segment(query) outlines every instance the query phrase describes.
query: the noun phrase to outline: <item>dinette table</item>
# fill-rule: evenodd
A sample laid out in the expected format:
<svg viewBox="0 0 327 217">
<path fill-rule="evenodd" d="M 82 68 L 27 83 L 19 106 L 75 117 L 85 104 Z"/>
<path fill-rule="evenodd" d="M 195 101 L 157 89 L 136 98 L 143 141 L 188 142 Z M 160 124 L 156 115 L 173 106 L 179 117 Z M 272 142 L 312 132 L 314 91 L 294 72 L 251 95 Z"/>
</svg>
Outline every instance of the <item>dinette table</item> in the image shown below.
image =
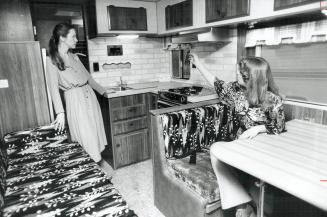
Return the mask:
<svg viewBox="0 0 327 217">
<path fill-rule="evenodd" d="M 265 191 L 265 183 L 274 186 L 291 194 L 327 212 L 327 126 L 315 123 L 295 119 L 286 123 L 286 132 L 279 135 L 275 135 L 261 134 L 253 139 L 240 139 L 227 143 L 222 143 L 218 146 L 217 157 L 222 161 L 259 179 L 260 195 L 259 194 L 258 216 L 262 217 L 264 208 L 263 206 Z"/>
</svg>

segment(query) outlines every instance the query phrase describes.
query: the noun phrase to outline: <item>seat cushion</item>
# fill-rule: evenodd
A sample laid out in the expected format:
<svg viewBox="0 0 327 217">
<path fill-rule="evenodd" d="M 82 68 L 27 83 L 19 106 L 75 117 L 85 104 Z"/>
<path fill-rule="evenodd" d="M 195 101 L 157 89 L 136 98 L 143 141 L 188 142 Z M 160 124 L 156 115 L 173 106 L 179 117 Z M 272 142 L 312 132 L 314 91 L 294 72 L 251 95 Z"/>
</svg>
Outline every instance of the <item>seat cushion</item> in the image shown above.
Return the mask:
<svg viewBox="0 0 327 217">
<path fill-rule="evenodd" d="M 190 164 L 189 162 L 190 156 L 184 158 L 171 160 L 167 158 L 168 166 L 169 170 L 175 177 L 181 181 L 189 188 L 196 192 L 210 203 L 220 200 L 219 189 L 216 177 L 212 168 L 210 159 L 210 155 L 208 151 L 201 152 L 196 152 L 196 164 Z"/>
<path fill-rule="evenodd" d="M 129 209 L 125 201 L 119 193 L 114 187 L 110 180 L 97 164 L 90 157 L 78 143 L 74 143 L 68 142 L 66 134 L 57 134 L 54 130 L 34 129 L 11 134 L 5 137 L 8 147 L 7 152 L 9 157 L 9 161 L 6 179 L 6 184 L 5 203 L 3 211 L 3 217 L 26 216 L 27 217 L 46 216 L 104 216 L 127 217 L 136 217 L 133 211 Z"/>
</svg>

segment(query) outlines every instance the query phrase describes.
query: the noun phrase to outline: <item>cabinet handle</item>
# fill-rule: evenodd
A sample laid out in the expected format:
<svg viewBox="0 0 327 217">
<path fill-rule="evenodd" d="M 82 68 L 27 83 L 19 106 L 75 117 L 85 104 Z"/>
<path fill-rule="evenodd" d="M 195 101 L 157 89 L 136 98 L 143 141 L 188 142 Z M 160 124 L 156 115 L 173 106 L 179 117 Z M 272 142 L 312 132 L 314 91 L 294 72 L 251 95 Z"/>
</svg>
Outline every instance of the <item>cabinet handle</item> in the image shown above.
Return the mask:
<svg viewBox="0 0 327 217">
<path fill-rule="evenodd" d="M 131 126 L 132 126 L 135 124 L 133 123 L 128 124 Z"/>
<path fill-rule="evenodd" d="M 116 147 L 119 148 L 120 146 L 120 144 L 116 144 Z"/>
</svg>

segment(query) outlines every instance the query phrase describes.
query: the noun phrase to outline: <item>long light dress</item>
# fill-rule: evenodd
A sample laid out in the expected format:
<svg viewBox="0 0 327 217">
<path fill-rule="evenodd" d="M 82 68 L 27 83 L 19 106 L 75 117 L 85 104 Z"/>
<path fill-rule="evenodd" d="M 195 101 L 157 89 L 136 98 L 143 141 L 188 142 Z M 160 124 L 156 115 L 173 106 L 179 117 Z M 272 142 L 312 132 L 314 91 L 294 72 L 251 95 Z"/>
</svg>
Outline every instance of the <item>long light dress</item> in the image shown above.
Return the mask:
<svg viewBox="0 0 327 217">
<path fill-rule="evenodd" d="M 100 107 L 94 92 L 93 88 L 102 95 L 106 90 L 94 81 L 94 80 L 85 68 L 76 55 L 69 53 L 69 58 L 65 62 L 66 69 L 61 71 L 54 65 L 49 57 L 47 59 L 47 73 L 50 93 L 56 114 L 64 112 L 62 101 L 59 92 L 59 88 L 63 90 L 66 106 L 66 112 L 71 140 L 79 142 L 95 162 L 99 162 L 101 159 L 101 153 L 107 144 L 107 141 L 104 129 L 103 120 Z"/>
</svg>

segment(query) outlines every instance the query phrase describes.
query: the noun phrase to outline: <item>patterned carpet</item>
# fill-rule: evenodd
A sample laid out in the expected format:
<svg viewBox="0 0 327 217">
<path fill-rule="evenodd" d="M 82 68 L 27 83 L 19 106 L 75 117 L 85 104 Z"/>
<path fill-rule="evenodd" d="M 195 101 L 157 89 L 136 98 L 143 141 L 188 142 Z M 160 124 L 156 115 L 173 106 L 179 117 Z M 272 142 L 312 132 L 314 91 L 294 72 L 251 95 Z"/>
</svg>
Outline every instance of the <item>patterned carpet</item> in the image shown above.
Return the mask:
<svg viewBox="0 0 327 217">
<path fill-rule="evenodd" d="M 136 214 L 140 217 L 164 217 L 164 215 L 154 206 L 153 201 L 153 182 L 152 161 L 148 160 L 142 162 L 125 167 L 115 170 L 112 169 L 109 164 L 105 163 L 101 166 L 108 174 L 113 176 L 112 181 L 116 189 L 117 188 L 129 205 L 129 208 L 134 210 Z"/>
</svg>

